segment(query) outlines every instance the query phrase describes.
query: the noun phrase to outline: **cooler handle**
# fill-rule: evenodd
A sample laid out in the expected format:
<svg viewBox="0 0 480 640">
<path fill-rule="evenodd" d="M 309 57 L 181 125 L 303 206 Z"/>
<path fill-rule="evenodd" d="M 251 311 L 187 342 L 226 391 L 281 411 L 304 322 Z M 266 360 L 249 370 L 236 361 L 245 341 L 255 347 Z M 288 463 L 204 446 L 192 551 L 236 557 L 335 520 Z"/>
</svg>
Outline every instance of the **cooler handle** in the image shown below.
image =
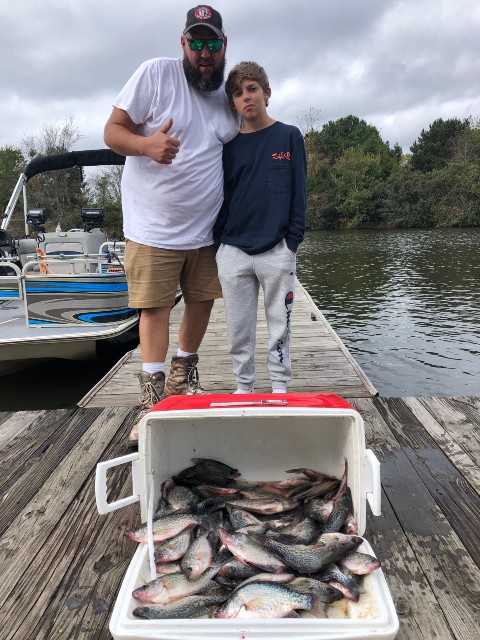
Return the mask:
<svg viewBox="0 0 480 640">
<path fill-rule="evenodd" d="M 140 497 L 136 487 L 137 483 L 137 464 L 139 460 L 139 452 L 134 453 L 98 463 L 96 469 L 95 490 L 97 509 L 100 514 L 104 514 L 134 503 L 139 501 Z M 109 503 L 107 497 L 107 473 L 108 469 L 124 464 L 132 462 L 132 474 L 133 494 L 125 498 L 115 501 Z"/>
<path fill-rule="evenodd" d="M 380 467 L 380 463 L 379 461 L 371 449 L 366 449 L 366 458 L 368 465 L 367 477 L 369 481 L 367 481 L 367 488 L 366 497 L 369 503 L 373 515 L 377 516 L 381 516 L 381 490 Z"/>
</svg>

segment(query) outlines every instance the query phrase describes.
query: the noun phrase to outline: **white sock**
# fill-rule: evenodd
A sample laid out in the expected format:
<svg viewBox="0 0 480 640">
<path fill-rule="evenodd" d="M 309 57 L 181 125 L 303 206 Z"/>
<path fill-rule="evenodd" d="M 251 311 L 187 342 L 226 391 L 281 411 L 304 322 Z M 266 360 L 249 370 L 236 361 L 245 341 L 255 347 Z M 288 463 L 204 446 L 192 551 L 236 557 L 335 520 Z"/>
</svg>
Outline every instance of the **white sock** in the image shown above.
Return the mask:
<svg viewBox="0 0 480 640">
<path fill-rule="evenodd" d="M 245 389 L 238 388 L 233 394 L 243 394 L 254 393 L 254 389 L 253 388 Z"/>
<path fill-rule="evenodd" d="M 188 352 L 184 351 L 179 348 L 177 352 L 177 357 L 181 357 L 184 358 L 192 355 L 196 355 L 197 352 Z"/>
<path fill-rule="evenodd" d="M 282 388 L 278 388 L 274 387 L 273 389 L 272 387 L 272 393 L 286 393 L 287 391 L 286 387 Z"/>
<path fill-rule="evenodd" d="M 163 362 L 151 362 L 149 363 L 143 363 L 142 366 L 142 370 L 152 375 L 153 374 L 159 372 L 164 372 L 165 370 L 165 363 Z"/>
</svg>

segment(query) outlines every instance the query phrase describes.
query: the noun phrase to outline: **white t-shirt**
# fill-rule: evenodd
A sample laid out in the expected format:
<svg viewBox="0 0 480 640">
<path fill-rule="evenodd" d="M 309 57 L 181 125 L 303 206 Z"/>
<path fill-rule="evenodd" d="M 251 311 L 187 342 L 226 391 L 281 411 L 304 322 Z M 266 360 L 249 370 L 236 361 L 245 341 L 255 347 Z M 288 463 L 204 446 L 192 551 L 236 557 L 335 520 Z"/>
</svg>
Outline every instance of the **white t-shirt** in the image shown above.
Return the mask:
<svg viewBox="0 0 480 640">
<path fill-rule="evenodd" d="M 239 126 L 235 113 L 230 106 L 223 87 L 214 92 L 204 93 L 192 88 L 186 80 L 181 59 L 157 58 L 143 63 L 126 83 L 114 102 L 114 106 L 127 112 L 132 120 L 139 125 L 138 134 L 149 136 L 173 117 L 173 124 L 168 134 L 180 140 L 180 149 L 171 165 L 161 165 L 146 157 L 127 156 L 122 181 L 122 200 L 124 233 L 125 237 L 141 244 L 169 249 L 193 249 L 213 244 L 212 229 L 223 200 L 223 179 L 222 156 L 223 145 L 237 134 Z"/>
</svg>

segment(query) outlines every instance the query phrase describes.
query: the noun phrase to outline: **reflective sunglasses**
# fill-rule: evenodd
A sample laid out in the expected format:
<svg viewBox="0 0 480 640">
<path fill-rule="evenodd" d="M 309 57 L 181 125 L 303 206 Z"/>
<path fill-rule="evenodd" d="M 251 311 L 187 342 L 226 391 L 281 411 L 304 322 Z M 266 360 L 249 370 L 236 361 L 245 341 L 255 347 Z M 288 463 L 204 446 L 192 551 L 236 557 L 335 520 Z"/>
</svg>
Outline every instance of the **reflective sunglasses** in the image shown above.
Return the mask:
<svg viewBox="0 0 480 640">
<path fill-rule="evenodd" d="M 191 51 L 198 52 L 202 52 L 205 45 L 207 46 L 208 51 L 213 52 L 219 52 L 223 45 L 223 38 L 203 40 L 204 39 L 192 39 L 186 38 L 189 47 Z"/>
</svg>

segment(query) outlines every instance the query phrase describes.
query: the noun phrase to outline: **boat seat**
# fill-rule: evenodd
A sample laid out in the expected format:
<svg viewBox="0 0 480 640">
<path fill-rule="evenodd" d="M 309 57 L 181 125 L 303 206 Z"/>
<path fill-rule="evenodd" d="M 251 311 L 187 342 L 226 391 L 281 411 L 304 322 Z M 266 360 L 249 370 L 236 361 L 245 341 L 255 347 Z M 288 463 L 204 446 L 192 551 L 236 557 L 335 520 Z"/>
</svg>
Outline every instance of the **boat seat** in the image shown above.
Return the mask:
<svg viewBox="0 0 480 640">
<path fill-rule="evenodd" d="M 22 267 L 28 262 L 36 259 L 36 252 L 37 244 L 35 239 L 28 238 L 26 239 L 21 239 L 18 241 L 17 252 L 19 256 Z"/>
</svg>

